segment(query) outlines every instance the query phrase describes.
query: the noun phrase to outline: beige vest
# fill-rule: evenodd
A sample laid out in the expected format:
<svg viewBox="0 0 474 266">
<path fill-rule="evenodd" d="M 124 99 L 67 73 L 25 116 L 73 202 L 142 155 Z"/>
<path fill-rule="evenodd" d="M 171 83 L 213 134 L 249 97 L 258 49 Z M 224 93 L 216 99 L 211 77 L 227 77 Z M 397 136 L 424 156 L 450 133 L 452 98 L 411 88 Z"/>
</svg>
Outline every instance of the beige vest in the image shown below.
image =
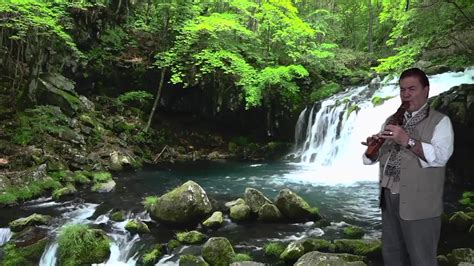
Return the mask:
<svg viewBox="0 0 474 266">
<path fill-rule="evenodd" d="M 445 167 L 434 167 L 422 168 L 418 158 L 415 154 L 404 147 L 401 147 L 400 192 L 400 217 L 405 220 L 416 220 L 436 217 L 441 215 L 443 208 L 443 192 L 445 176 Z M 414 133 L 409 137 L 430 144 L 434 129 L 444 116 L 443 114 L 431 109 L 428 117 L 415 126 Z M 380 165 L 380 178 L 382 178 L 382 174 L 391 151 L 394 147 L 394 143 L 388 140 L 381 148 L 379 157 Z"/>
</svg>

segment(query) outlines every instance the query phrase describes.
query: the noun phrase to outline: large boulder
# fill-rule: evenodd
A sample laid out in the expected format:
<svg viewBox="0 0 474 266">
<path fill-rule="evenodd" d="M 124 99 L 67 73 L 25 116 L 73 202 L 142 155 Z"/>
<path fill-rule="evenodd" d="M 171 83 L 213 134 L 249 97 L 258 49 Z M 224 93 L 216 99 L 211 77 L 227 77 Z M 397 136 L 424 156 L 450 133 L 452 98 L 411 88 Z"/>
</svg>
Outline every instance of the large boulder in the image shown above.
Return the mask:
<svg viewBox="0 0 474 266">
<path fill-rule="evenodd" d="M 231 244 L 227 238 L 221 237 L 213 237 L 208 240 L 202 247 L 202 256 L 205 260 L 207 262 L 212 265 L 221 266 L 227 266 L 231 263 L 235 253 Z"/>
<path fill-rule="evenodd" d="M 310 219 L 315 220 L 321 219 L 317 209 L 310 206 L 305 200 L 295 193 L 289 189 L 284 189 L 279 192 L 275 204 L 285 217 L 293 221 L 302 221 Z"/>
<path fill-rule="evenodd" d="M 204 190 L 196 183 L 192 181 L 187 181 L 187 182 L 158 198 L 150 207 L 150 213 L 153 218 L 167 223 L 176 224 L 186 224 L 198 222 L 212 211 L 212 206 Z"/>
<path fill-rule="evenodd" d="M 245 191 L 245 201 L 246 203 L 250 208 L 253 213 L 257 213 L 263 205 L 267 203 L 270 204 L 273 202 L 263 195 L 263 193 L 256 189 L 252 188 L 246 188 Z"/>
<path fill-rule="evenodd" d="M 334 251 L 334 245 L 330 242 L 326 240 L 322 239 L 307 238 L 305 239 L 298 240 L 290 243 L 280 255 L 280 258 L 285 261 L 294 261 L 301 257 L 302 255 L 311 251 L 324 251 L 322 252 L 330 251 Z"/>
<path fill-rule="evenodd" d="M 370 258 L 381 258 L 381 242 L 376 239 L 340 239 L 334 241 L 335 248 L 335 252 L 342 253 L 348 253 L 362 256 L 366 256 Z"/>
<path fill-rule="evenodd" d="M 348 254 L 328 253 L 322 253 L 317 251 L 313 251 L 305 254 L 301 257 L 298 260 L 294 265 L 297 266 L 347 266 L 351 265 L 356 266 L 364 266 L 367 264 L 363 262 L 363 257 Z"/>
<path fill-rule="evenodd" d="M 232 220 L 237 221 L 244 221 L 249 219 L 250 217 L 251 211 L 250 207 L 246 204 L 239 204 L 241 205 L 236 205 L 231 207 L 230 209 L 230 213 L 229 215 Z"/>
<path fill-rule="evenodd" d="M 11 222 L 9 224 L 11 231 L 15 232 L 19 232 L 29 226 L 40 225 L 45 225 L 49 223 L 51 221 L 52 217 L 47 215 L 37 214 L 36 213 L 24 218 L 20 218 Z"/>
<path fill-rule="evenodd" d="M 38 104 L 47 105 L 51 105 L 60 107 L 63 112 L 68 115 L 71 116 L 79 112 L 83 108 L 83 104 L 74 90 L 74 82 L 57 73 L 45 73 L 40 76 L 38 86 L 38 97 L 37 95 Z"/>
<path fill-rule="evenodd" d="M 474 179 L 472 174 L 474 171 L 474 165 L 471 160 L 474 156 L 474 139 L 471 137 L 474 136 L 474 84 L 461 84 L 463 85 L 453 87 L 450 90 L 430 99 L 431 107 L 449 116 L 452 123 L 455 137 L 454 142 L 454 151 L 447 165 L 448 181 L 465 187 L 474 184 Z"/>
<path fill-rule="evenodd" d="M 281 220 L 282 216 L 282 215 L 278 208 L 273 204 L 266 203 L 259 209 L 258 214 L 258 219 L 265 222 L 277 222 Z"/>
</svg>

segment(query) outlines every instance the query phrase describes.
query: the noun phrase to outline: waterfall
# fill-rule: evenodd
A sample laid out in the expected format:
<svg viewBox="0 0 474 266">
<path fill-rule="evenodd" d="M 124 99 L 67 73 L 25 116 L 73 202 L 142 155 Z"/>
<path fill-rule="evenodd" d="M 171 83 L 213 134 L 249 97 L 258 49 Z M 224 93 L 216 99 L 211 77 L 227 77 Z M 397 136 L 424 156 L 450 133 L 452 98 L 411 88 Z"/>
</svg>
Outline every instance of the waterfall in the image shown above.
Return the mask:
<svg viewBox="0 0 474 266">
<path fill-rule="evenodd" d="M 0 246 L 4 245 L 7 241 L 8 242 L 12 235 L 10 228 L 0 228 Z"/>
<path fill-rule="evenodd" d="M 372 84 L 347 89 L 342 93 L 333 96 L 317 105 L 309 107 L 301 112 L 295 130 L 295 144 L 296 150 L 288 157 L 296 159 L 301 170 L 297 174 L 292 174 L 291 178 L 305 181 L 330 183 L 339 182 L 343 183 L 364 180 L 377 180 L 377 166 L 363 166 L 361 157 L 366 147 L 361 145 L 361 141 L 365 141 L 367 137 L 379 131 L 382 124 L 389 115 L 393 114 L 400 105 L 398 78 L 383 81 L 384 85 L 374 88 Z M 430 97 L 435 96 L 455 86 L 465 83 L 474 83 L 474 68 L 471 67 L 462 72 L 451 72 L 430 76 Z M 374 107 L 371 101 L 373 97 L 389 98 L 381 105 Z"/>
</svg>

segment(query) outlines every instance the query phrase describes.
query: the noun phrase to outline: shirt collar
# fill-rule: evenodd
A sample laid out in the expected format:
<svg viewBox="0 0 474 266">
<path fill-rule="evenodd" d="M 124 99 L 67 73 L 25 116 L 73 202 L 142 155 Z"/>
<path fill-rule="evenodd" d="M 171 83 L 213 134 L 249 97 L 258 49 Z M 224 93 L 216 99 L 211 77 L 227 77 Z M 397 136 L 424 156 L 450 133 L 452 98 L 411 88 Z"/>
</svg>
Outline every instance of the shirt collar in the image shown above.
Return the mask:
<svg viewBox="0 0 474 266">
<path fill-rule="evenodd" d="M 407 120 L 412 118 L 413 117 L 429 103 L 427 102 L 417 110 L 412 112 L 411 114 L 407 111 L 405 111 L 404 115 Z"/>
</svg>

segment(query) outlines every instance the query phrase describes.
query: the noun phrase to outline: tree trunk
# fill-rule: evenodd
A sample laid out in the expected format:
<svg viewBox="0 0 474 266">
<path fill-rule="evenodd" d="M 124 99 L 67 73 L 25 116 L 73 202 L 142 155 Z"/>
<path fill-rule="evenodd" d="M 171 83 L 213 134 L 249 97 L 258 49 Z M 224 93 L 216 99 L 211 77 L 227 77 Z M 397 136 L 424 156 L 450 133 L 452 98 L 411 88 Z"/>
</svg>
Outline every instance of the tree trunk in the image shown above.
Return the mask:
<svg viewBox="0 0 474 266">
<path fill-rule="evenodd" d="M 368 51 L 369 53 L 373 53 L 373 14 L 372 4 L 371 1 L 373 0 L 368 0 L 368 8 L 369 16 L 368 35 Z"/>
<path fill-rule="evenodd" d="M 163 86 L 165 73 L 166 72 L 166 68 L 164 68 L 161 73 L 159 85 L 155 99 L 153 106 L 148 119 L 147 124 L 144 130 L 146 132 L 147 132 L 150 126 L 156 109 L 159 102 L 160 97 L 161 99 L 161 94 Z"/>
</svg>

